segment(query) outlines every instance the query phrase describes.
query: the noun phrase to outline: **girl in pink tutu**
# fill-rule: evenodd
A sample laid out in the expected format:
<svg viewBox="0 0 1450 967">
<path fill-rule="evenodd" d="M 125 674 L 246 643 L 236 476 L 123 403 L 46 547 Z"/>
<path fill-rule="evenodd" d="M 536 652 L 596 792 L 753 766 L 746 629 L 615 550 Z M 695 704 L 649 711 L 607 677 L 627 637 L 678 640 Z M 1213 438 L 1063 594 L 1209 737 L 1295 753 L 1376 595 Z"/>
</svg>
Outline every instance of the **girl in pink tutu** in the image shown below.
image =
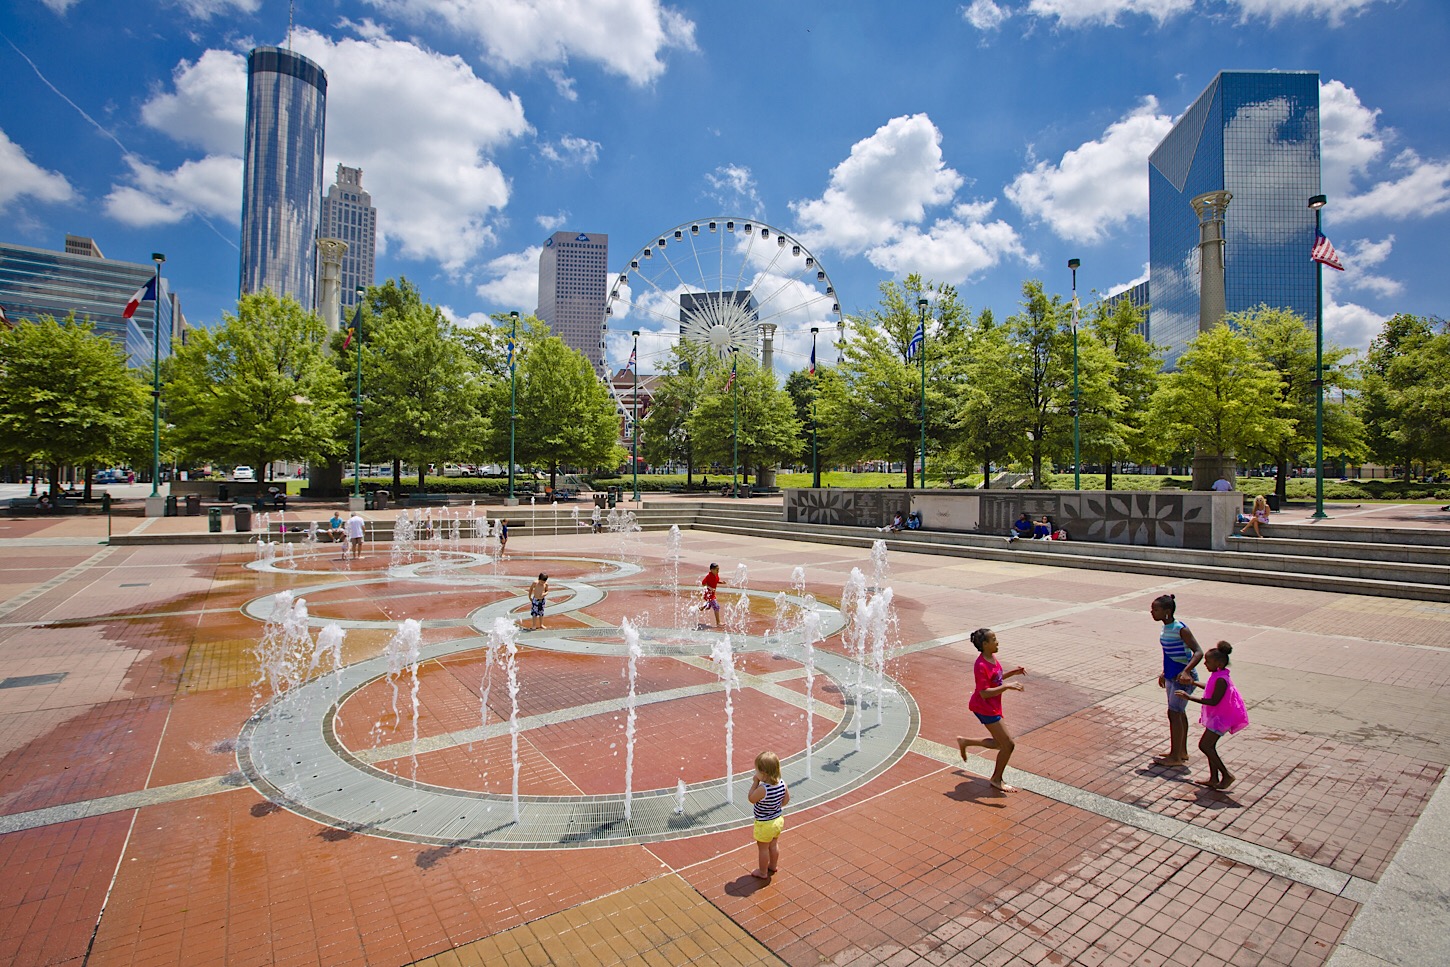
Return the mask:
<svg viewBox="0 0 1450 967">
<path fill-rule="evenodd" d="M 1221 736 L 1235 734 L 1249 724 L 1245 703 L 1232 681 L 1228 667 L 1232 650 L 1230 643 L 1221 641 L 1205 654 L 1204 664 L 1211 673 L 1203 689 L 1203 697 L 1197 698 L 1184 691 L 1177 691 L 1177 697 L 1202 704 L 1200 721 L 1205 730 L 1198 746 L 1209 762 L 1210 772 L 1208 780 L 1199 784 L 1224 791 L 1234 783 L 1236 777 L 1228 771 L 1217 752 L 1217 744 Z"/>
</svg>

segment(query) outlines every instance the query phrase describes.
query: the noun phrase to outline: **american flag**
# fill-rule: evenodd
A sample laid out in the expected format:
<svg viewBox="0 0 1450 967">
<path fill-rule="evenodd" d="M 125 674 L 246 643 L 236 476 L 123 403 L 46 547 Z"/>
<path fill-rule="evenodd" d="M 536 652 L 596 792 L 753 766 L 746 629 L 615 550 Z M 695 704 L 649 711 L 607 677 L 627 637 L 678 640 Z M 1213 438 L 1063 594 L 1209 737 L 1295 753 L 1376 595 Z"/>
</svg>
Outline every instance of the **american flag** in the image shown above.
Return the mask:
<svg viewBox="0 0 1450 967">
<path fill-rule="evenodd" d="M 633 348 L 625 369 L 632 372 L 635 368 L 637 360 L 637 350 Z"/>
<path fill-rule="evenodd" d="M 736 362 L 735 357 L 732 356 L 732 365 L 729 377 L 725 386 L 725 392 L 729 392 L 731 389 L 736 378 Z"/>
<path fill-rule="evenodd" d="M 906 359 L 909 361 L 913 359 L 917 353 L 922 350 L 924 343 L 924 322 L 919 324 L 910 341 L 906 353 Z"/>
<path fill-rule="evenodd" d="M 1311 260 L 1323 264 L 1340 271 L 1344 269 L 1330 240 L 1321 233 L 1318 233 L 1311 254 Z"/>
</svg>

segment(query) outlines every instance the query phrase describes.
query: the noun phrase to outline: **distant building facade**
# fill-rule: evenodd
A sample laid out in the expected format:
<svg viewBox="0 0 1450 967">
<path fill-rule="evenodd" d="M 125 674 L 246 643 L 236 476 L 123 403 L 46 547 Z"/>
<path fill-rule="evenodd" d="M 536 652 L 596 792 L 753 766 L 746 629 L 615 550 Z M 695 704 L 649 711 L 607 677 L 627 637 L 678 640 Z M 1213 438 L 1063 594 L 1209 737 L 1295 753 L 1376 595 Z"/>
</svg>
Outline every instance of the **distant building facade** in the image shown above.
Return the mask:
<svg viewBox="0 0 1450 967">
<path fill-rule="evenodd" d="M 549 325 L 552 334 L 558 336 L 569 346 L 584 354 L 601 378 L 607 376 L 604 354 L 604 327 L 608 274 L 608 235 L 599 233 L 557 232 L 547 239 L 540 254 L 538 304 L 534 314 Z"/>
<path fill-rule="evenodd" d="M 1315 274 L 1309 257 L 1315 220 L 1307 200 L 1320 192 L 1319 76 L 1317 72 L 1224 71 L 1215 78 L 1151 154 L 1149 164 L 1150 213 L 1149 227 L 1151 306 L 1148 332 L 1153 342 L 1166 347 L 1165 364 L 1171 369 L 1199 328 L 1199 221 L 1190 200 L 1209 192 L 1226 191 L 1232 195 L 1224 219 L 1224 265 L 1226 312 L 1239 312 L 1263 304 L 1291 309 L 1313 323 L 1315 302 Z"/>
<path fill-rule="evenodd" d="M 155 263 L 134 263 L 102 258 L 92 239 L 67 235 L 65 253 L 0 242 L 0 305 L 12 326 L 24 320 L 38 321 L 46 315 L 62 321 L 72 313 L 78 321 L 89 321 L 98 333 L 110 338 L 127 353 L 128 365 L 149 371 L 154 356 L 153 335 L 159 317 L 161 339 L 159 348 L 162 359 L 170 355 L 173 339 L 184 339 L 186 325 L 178 299 L 168 288 L 163 274 L 161 302 L 143 301 L 129 321 L 121 315 L 129 299 L 157 273 Z M 83 250 L 97 254 L 74 254 Z"/>
<path fill-rule="evenodd" d="M 1147 279 L 1104 299 L 1110 308 L 1121 302 L 1125 301 L 1143 312 L 1143 319 L 1136 328 L 1137 333 L 1145 339 L 1149 338 L 1150 284 Z"/>
<path fill-rule="evenodd" d="M 328 190 L 322 206 L 320 237 L 338 239 L 348 244 L 342 259 L 341 272 L 341 306 L 348 311 L 357 304 L 356 288 L 373 286 L 375 277 L 377 214 L 371 202 L 371 195 L 361 186 L 362 170 L 338 164 L 335 182 Z"/>
<path fill-rule="evenodd" d="M 327 80 L 325 72 L 314 62 L 292 51 L 274 47 L 258 47 L 248 54 L 248 81 L 244 149 L 240 291 L 243 295 L 268 289 L 280 296 L 292 296 L 307 310 L 315 308 L 315 248 L 321 211 Z"/>
</svg>

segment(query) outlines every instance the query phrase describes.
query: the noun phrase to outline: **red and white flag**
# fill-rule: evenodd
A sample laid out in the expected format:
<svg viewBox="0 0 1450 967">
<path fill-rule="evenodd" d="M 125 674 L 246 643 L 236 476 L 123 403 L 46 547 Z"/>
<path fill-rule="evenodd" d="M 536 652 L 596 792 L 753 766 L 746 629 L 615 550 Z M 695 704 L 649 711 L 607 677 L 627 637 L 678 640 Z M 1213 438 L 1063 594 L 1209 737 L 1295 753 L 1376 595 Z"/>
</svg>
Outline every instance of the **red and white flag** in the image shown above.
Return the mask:
<svg viewBox="0 0 1450 967">
<path fill-rule="evenodd" d="M 1319 232 L 1311 252 L 1311 260 L 1325 265 L 1340 271 L 1344 271 L 1344 267 L 1340 262 L 1334 247 L 1328 238 Z"/>
<path fill-rule="evenodd" d="M 735 357 L 732 356 L 732 365 L 729 377 L 725 385 L 725 392 L 728 393 L 732 387 L 737 375 Z"/>
<path fill-rule="evenodd" d="M 156 279 L 153 277 L 133 295 L 124 308 L 122 314 L 124 319 L 130 319 L 134 314 L 142 301 L 156 301 Z"/>
</svg>

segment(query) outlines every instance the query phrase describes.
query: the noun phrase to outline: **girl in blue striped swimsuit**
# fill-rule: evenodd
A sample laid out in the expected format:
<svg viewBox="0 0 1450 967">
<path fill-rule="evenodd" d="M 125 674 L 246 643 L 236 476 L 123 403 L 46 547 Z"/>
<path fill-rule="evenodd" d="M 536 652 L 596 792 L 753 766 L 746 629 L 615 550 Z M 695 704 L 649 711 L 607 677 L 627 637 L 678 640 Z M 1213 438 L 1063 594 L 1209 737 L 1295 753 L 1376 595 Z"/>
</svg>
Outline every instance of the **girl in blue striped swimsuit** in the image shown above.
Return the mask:
<svg viewBox="0 0 1450 967">
<path fill-rule="evenodd" d="M 754 808 L 754 835 L 758 848 L 759 866 L 751 875 L 765 880 L 777 870 L 779 857 L 778 841 L 784 826 L 783 807 L 790 802 L 790 793 L 782 779 L 779 759 L 772 751 L 760 752 L 755 761 L 755 773 L 748 797 Z"/>
<path fill-rule="evenodd" d="M 1170 748 L 1168 753 L 1155 759 L 1155 764 L 1176 768 L 1188 765 L 1187 737 L 1188 733 L 1187 698 L 1197 687 L 1197 677 L 1194 670 L 1204 657 L 1204 652 L 1187 626 L 1176 618 L 1176 600 L 1173 594 L 1164 594 L 1153 600 L 1150 611 L 1152 618 L 1161 622 L 1160 641 L 1163 657 L 1163 672 L 1158 678 L 1158 686 L 1165 689 L 1167 698 L 1167 715 L 1170 727 Z"/>
</svg>

